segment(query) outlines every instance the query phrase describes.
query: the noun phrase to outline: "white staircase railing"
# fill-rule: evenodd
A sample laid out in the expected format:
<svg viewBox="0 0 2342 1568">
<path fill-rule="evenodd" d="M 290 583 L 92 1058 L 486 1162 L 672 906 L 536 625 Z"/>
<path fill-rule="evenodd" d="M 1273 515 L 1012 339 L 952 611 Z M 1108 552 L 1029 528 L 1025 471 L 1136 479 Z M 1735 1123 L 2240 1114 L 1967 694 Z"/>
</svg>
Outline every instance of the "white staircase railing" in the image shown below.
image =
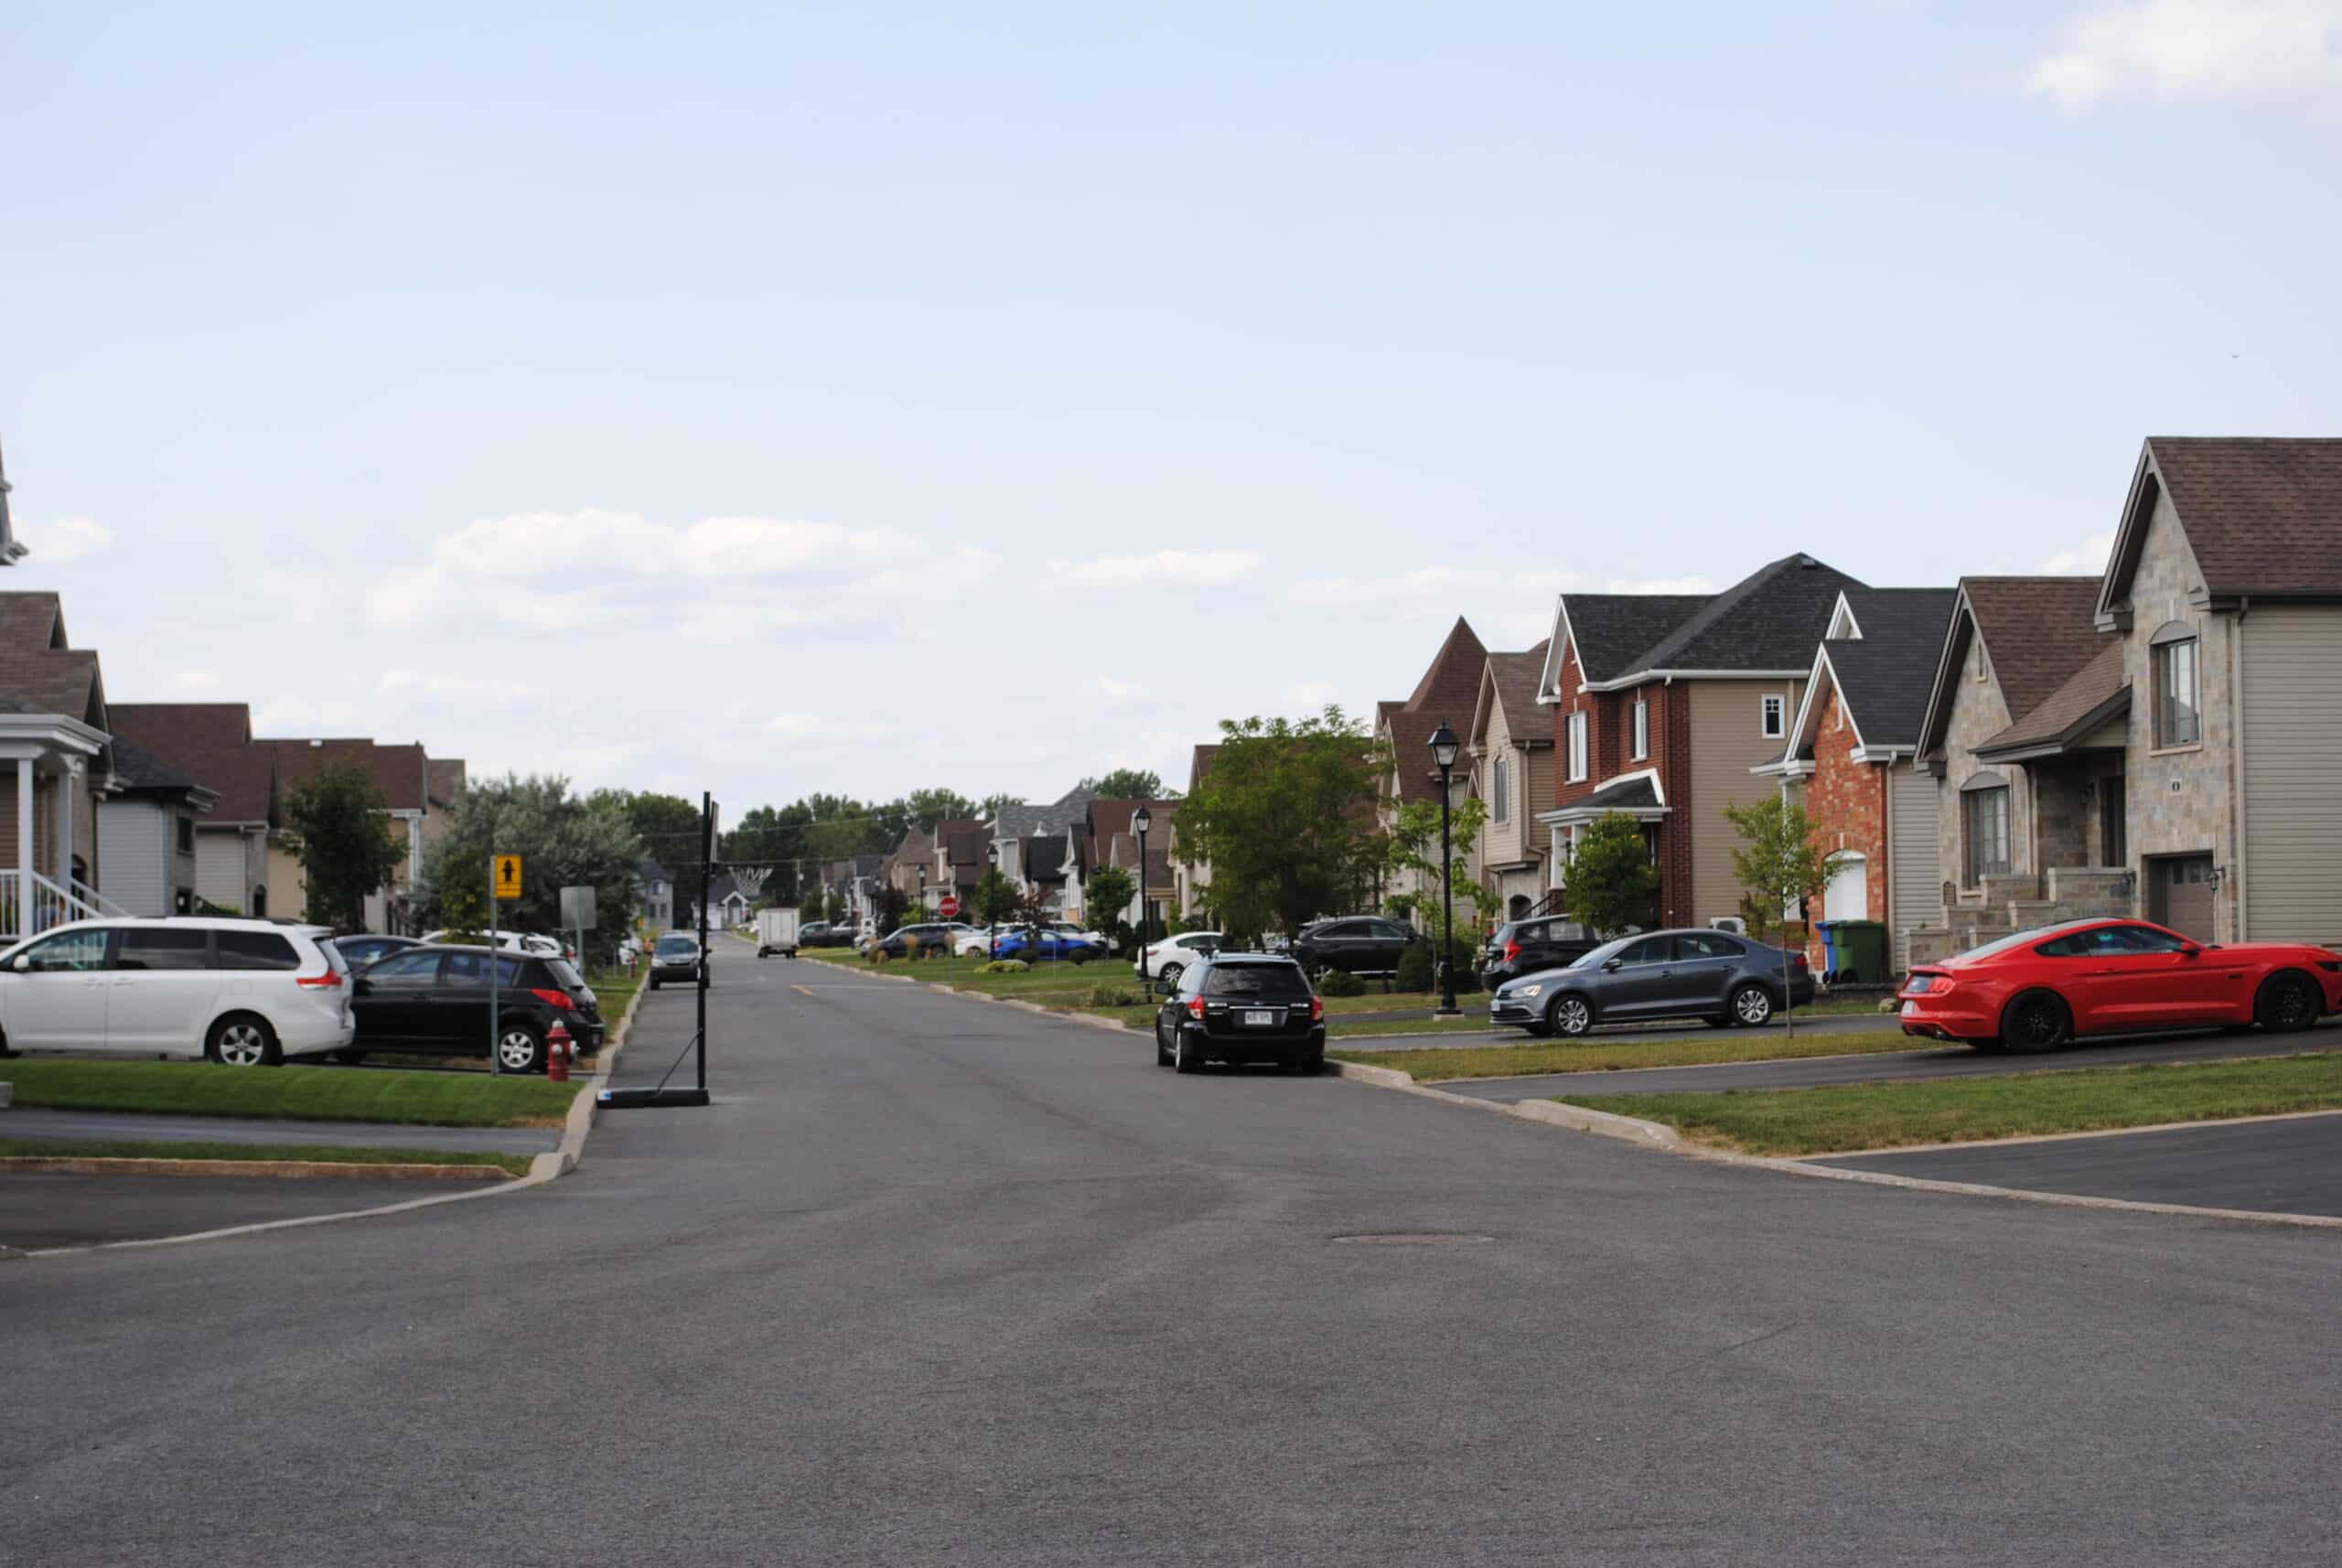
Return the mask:
<svg viewBox="0 0 2342 1568">
<path fill-rule="evenodd" d="M 75 878 L 69 878 L 68 887 L 71 894 L 83 904 L 91 908 L 104 918 L 131 918 L 131 911 L 108 897 L 97 889 Z"/>
<path fill-rule="evenodd" d="M 66 922 L 122 913 L 117 906 L 111 908 L 90 889 L 86 897 L 38 873 L 32 873 L 29 889 L 22 886 L 23 874 L 14 869 L 0 870 L 0 941 L 13 942 Z"/>
</svg>

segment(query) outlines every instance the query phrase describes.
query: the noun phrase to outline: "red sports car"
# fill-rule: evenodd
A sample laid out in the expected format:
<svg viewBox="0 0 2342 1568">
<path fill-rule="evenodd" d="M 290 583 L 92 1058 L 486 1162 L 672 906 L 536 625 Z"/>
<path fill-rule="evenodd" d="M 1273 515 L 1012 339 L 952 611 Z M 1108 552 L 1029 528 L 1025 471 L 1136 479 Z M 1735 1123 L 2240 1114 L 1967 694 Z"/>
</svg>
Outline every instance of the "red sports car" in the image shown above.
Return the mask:
<svg viewBox="0 0 2342 1568">
<path fill-rule="evenodd" d="M 2141 921 L 2102 918 L 2072 921 L 2014 934 L 1939 963 L 1914 965 L 1899 995 L 1904 1034 L 1971 1044 L 1978 1049 L 2036 1052 L 2055 1049 L 2077 1036 L 2205 1026 L 2261 1026 L 2278 1032 L 2308 1029 L 2326 1014 L 2342 1012 L 2342 954 L 2307 944 L 2263 943 L 2206 946 L 2170 929 Z"/>
</svg>

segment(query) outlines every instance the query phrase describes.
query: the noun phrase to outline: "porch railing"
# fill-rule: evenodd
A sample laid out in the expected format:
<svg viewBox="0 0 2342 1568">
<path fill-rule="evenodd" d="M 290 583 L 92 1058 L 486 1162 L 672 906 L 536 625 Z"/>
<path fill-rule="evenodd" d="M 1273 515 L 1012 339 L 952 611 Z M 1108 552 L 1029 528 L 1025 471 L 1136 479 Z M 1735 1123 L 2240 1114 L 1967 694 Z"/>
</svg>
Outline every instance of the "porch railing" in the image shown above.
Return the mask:
<svg viewBox="0 0 2342 1568">
<path fill-rule="evenodd" d="M 0 870 L 0 941 L 13 942 L 69 921 L 104 917 L 118 910 L 111 910 L 39 873 L 31 873 L 29 887 L 24 885 L 24 874 L 16 869 Z"/>
<path fill-rule="evenodd" d="M 124 918 L 131 917 L 131 912 L 93 887 L 76 878 L 69 878 L 66 888 L 82 903 L 91 907 L 106 918 Z"/>
</svg>

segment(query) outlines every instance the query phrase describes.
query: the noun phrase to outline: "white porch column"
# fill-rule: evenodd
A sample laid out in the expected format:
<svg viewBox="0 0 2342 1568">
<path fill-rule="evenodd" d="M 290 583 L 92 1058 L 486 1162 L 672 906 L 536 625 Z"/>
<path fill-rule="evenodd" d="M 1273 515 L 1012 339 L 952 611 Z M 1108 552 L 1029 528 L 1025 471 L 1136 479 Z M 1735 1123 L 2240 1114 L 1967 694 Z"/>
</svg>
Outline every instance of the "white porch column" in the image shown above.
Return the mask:
<svg viewBox="0 0 2342 1568">
<path fill-rule="evenodd" d="M 82 767 L 79 758 L 66 760 L 59 775 L 56 854 L 57 882 L 70 893 L 73 891 L 71 884 L 74 837 L 73 802 Z"/>
<path fill-rule="evenodd" d="M 17 824 L 16 839 L 18 878 L 18 929 L 16 934 L 20 937 L 34 934 L 34 805 L 35 763 L 30 757 L 16 758 Z"/>
</svg>

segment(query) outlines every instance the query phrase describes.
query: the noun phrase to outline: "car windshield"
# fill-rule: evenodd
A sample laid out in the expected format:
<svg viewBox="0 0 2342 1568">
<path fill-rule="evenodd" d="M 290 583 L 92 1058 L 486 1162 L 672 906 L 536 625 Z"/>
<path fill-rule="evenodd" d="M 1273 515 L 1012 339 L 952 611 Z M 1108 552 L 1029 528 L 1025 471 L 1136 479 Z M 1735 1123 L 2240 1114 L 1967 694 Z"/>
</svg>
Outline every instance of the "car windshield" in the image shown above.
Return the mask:
<svg viewBox="0 0 2342 1568">
<path fill-rule="evenodd" d="M 1220 963 L 1213 965 L 1207 976 L 1204 990 L 1205 996 L 1285 1001 L 1306 1001 L 1312 993 L 1305 977 L 1296 964 L 1280 963 Z"/>
<path fill-rule="evenodd" d="M 697 942 L 690 937 L 669 936 L 661 938 L 656 948 L 657 956 L 663 958 L 673 957 L 688 957 L 696 951 Z"/>
<path fill-rule="evenodd" d="M 2010 935 L 1979 946 L 1958 955 L 1961 959 L 1971 960 L 1988 958 L 2042 940 L 2072 926 L 2068 924 L 2019 930 Z"/>
</svg>

